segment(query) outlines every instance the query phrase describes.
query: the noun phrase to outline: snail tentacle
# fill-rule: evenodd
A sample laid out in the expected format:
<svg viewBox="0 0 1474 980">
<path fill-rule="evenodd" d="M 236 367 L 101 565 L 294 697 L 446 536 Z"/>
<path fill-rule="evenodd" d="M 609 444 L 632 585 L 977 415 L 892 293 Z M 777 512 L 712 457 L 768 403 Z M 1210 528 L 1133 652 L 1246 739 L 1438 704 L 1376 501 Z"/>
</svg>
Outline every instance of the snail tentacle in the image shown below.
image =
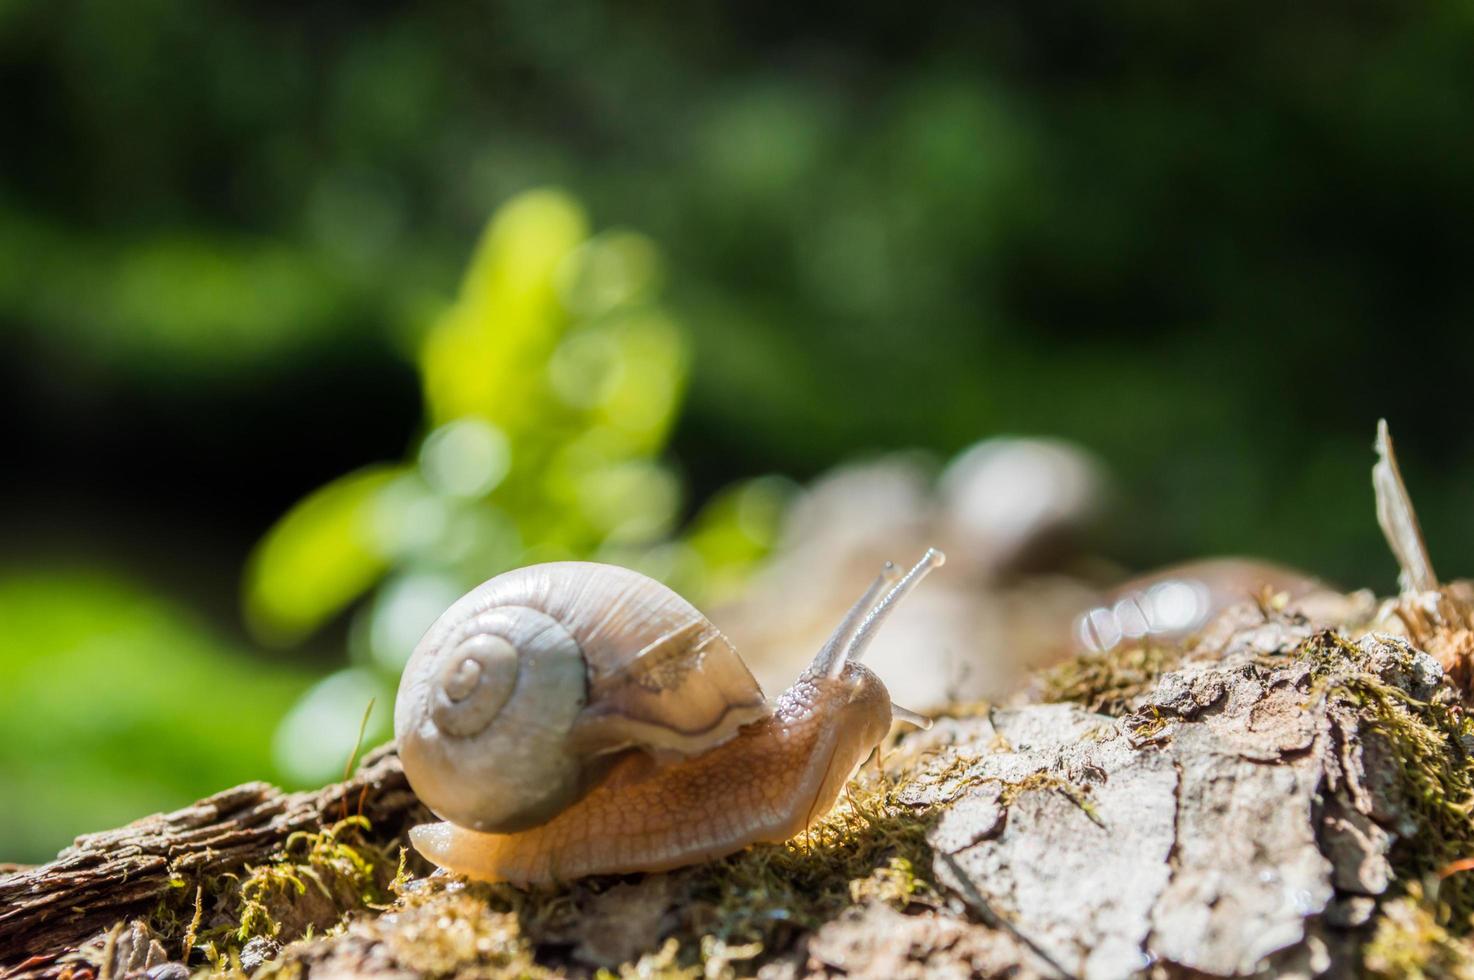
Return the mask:
<svg viewBox="0 0 1474 980">
<path fill-rule="evenodd" d="M 854 635 L 864 617 L 874 606 L 877 600 L 898 578 L 897 566 L 892 561 L 886 561 L 877 577 L 857 601 L 853 604 L 820 651 L 808 670 L 808 674 L 836 677 L 842 669 L 844 662 L 842 651 Z"/>
<path fill-rule="evenodd" d="M 878 630 L 902 598 L 911 592 L 930 571 L 944 564 L 946 556 L 937 548 L 929 548 L 923 556 L 885 595 L 869 612 L 843 651 L 842 659 L 848 663 L 859 662 Z"/>
</svg>

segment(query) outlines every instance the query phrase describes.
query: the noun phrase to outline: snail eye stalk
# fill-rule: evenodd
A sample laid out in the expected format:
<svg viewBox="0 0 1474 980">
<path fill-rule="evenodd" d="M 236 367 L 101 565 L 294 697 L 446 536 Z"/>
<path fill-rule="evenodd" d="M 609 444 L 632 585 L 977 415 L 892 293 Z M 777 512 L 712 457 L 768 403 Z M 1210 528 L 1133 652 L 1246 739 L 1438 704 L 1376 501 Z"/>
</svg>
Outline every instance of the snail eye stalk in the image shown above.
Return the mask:
<svg viewBox="0 0 1474 980">
<path fill-rule="evenodd" d="M 838 668 L 831 667 L 832 675 L 837 675 L 845 663 L 859 661 L 881 626 L 900 601 L 915 588 L 928 573 L 946 562 L 944 554 L 935 548 L 929 548 L 920 560 L 869 610 L 838 658 Z"/>
<path fill-rule="evenodd" d="M 865 617 L 874 607 L 881 596 L 889 590 L 900 576 L 899 570 L 893 562 L 887 561 L 878 576 L 850 609 L 820 651 L 807 672 L 812 676 L 837 676 L 845 662 L 843 654 Z"/>
</svg>

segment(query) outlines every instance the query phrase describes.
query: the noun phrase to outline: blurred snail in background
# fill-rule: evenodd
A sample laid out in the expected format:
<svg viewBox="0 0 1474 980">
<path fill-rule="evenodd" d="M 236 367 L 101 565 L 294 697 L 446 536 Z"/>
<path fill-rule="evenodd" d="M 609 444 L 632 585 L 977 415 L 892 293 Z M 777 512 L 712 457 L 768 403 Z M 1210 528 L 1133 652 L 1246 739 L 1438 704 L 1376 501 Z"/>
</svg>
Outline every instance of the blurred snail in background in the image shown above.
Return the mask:
<svg viewBox="0 0 1474 980">
<path fill-rule="evenodd" d="M 1110 495 L 1104 467 L 1087 452 L 1057 440 L 999 436 L 974 444 L 943 466 L 926 453 L 904 451 L 841 466 L 817 478 L 799 494 L 787 512 L 776 550 L 740 592 L 711 609 L 765 688 L 777 689 L 801 670 L 866 581 L 869 570 L 887 555 L 920 551 L 930 540 L 946 541 L 947 579 L 929 586 L 897 612 L 867 655 L 866 662 L 886 680 L 894 700 L 925 711 L 963 702 L 1004 699 L 1024 683 L 1030 670 L 1068 654 L 1072 616 L 1095 601 L 1099 591 L 1080 577 L 1078 566 Z M 785 600 L 802 589 L 802 604 Z"/>
<path fill-rule="evenodd" d="M 620 567 L 571 561 L 526 567 L 490 579 L 451 606 L 422 638 L 405 669 L 395 706 L 395 731 L 406 776 L 421 800 L 446 822 L 415 827 L 410 835 L 415 847 L 436 865 L 476 878 L 527 883 L 570 879 L 590 874 L 661 870 L 728 855 L 754 842 L 787 840 L 831 807 L 845 783 L 888 733 L 894 718 L 925 727 L 926 719 L 893 705 L 883 681 L 858 661 L 888 614 L 944 556 L 933 548 L 904 575 L 888 562 L 796 682 L 770 703 L 729 641 L 689 603 L 657 581 Z"/>
<path fill-rule="evenodd" d="M 1075 641 L 1081 649 L 1102 652 L 1140 639 L 1175 640 L 1196 632 L 1233 605 L 1246 602 L 1266 590 L 1293 601 L 1333 591 L 1307 573 L 1257 559 L 1226 557 L 1182 563 L 1139 576 L 1110 590 L 1097 605 L 1082 612 L 1074 622 Z"/>
</svg>

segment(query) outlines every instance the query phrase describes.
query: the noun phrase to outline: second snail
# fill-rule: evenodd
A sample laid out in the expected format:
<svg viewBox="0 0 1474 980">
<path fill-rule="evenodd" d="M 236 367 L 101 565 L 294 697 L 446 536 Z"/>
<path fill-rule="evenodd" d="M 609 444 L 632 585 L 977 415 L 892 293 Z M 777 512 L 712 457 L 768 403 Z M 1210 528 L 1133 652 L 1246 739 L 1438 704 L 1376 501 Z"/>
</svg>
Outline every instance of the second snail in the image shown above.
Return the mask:
<svg viewBox="0 0 1474 980">
<path fill-rule="evenodd" d="M 452 605 L 422 638 L 407 665 L 396 700 L 395 731 L 406 775 L 420 799 L 444 821 L 413 828 L 410 837 L 421 854 L 443 868 L 481 880 L 535 883 L 606 873 L 662 870 L 726 856 L 756 842 L 787 840 L 828 811 L 851 776 L 886 736 L 895 720 L 926 726 L 926 719 L 893 705 L 883 681 L 859 661 L 888 614 L 945 556 L 932 548 L 904 574 L 888 562 L 796 682 L 770 702 L 728 640 L 689 603 L 660 583 L 618 566 L 570 561 L 531 566 L 493 577 Z"/>
</svg>

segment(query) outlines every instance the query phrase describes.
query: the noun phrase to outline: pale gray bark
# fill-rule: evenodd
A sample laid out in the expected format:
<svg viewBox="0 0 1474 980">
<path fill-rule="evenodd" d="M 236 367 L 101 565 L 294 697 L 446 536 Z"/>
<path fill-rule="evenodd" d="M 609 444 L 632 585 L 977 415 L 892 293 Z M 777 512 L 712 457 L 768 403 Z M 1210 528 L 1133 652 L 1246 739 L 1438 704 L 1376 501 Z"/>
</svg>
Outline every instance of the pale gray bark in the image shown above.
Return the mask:
<svg viewBox="0 0 1474 980">
<path fill-rule="evenodd" d="M 975 759 L 966 778 L 984 781 L 952 802 L 932 835 L 940 878 L 976 911 L 1008 925 L 1066 975 L 1101 980 L 1131 976 L 1152 969 L 1237 977 L 1263 972 L 1311 975 L 1345 964 L 1344 938 L 1331 929 L 1357 924 L 1392 880 L 1388 854 L 1407 816 L 1392 786 L 1389 759 L 1376 759 L 1377 736 L 1364 727 L 1356 709 L 1336 694 L 1340 682 L 1362 670 L 1419 698 L 1431 697 L 1442 673 L 1436 662 L 1392 636 L 1363 637 L 1357 656 L 1317 677 L 1308 662 L 1243 653 L 1170 673 L 1124 718 L 1112 719 L 1069 705 L 1032 706 L 995 712 L 989 720 L 952 722 L 936 733 L 953 759 Z M 1000 788 L 1044 775 L 1061 782 L 1024 793 L 1003 808 Z M 1283 647 L 1294 650 L 1301 631 L 1286 626 Z"/>
</svg>

